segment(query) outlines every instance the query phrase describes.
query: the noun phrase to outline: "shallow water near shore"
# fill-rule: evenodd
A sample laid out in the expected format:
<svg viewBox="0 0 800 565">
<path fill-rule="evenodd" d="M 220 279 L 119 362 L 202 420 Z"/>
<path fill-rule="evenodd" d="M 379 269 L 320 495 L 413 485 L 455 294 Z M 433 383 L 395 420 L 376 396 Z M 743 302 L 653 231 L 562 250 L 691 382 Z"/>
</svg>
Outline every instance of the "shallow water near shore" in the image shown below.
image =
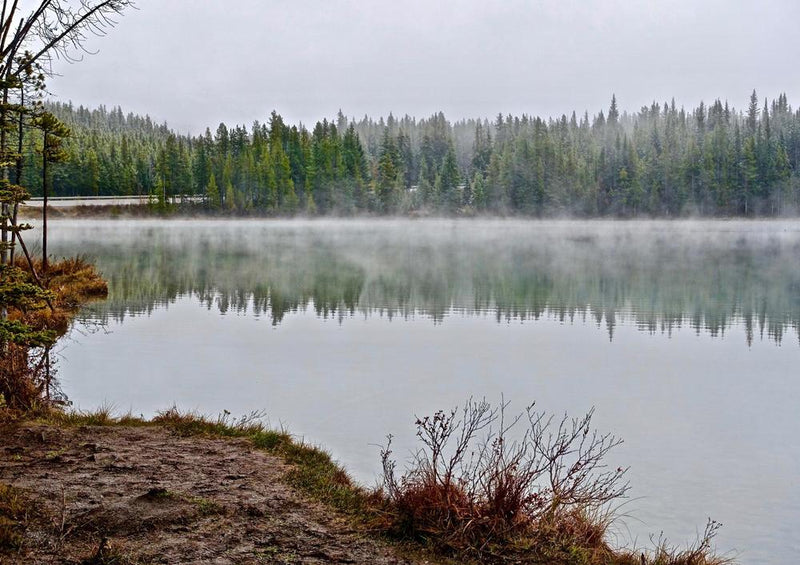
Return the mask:
<svg viewBox="0 0 800 565">
<path fill-rule="evenodd" d="M 742 563 L 785 564 L 800 552 L 800 420 L 797 416 L 800 394 L 800 221 L 696 221 L 310 220 L 52 220 L 49 245 L 55 255 L 84 254 L 95 261 L 110 283 L 110 299 L 86 308 L 68 339 L 59 344 L 61 388 L 77 408 L 92 409 L 104 403 L 147 416 L 172 404 L 210 414 L 265 410 L 272 422 L 325 447 L 363 483 L 373 484 L 379 467 L 378 446 L 392 432 L 399 459 L 414 446 L 414 416 L 459 405 L 471 396 L 499 402 L 502 396 L 518 411 L 534 400 L 541 409 L 578 416 L 595 406 L 595 426 L 625 439 L 608 464 L 630 466 L 631 498 L 617 527 L 621 543 L 649 546 L 648 534 L 663 532 L 674 544 L 693 540 L 709 516 L 725 524 L 717 541 L 721 551 L 736 550 Z"/>
</svg>

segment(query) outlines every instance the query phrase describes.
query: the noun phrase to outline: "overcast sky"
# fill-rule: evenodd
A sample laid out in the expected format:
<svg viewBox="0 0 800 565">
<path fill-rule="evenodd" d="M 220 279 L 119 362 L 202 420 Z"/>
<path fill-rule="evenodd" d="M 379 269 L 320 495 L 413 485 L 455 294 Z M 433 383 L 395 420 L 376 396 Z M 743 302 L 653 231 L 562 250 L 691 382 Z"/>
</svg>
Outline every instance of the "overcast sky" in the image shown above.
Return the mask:
<svg viewBox="0 0 800 565">
<path fill-rule="evenodd" d="M 654 100 L 674 99 L 686 108 L 721 97 L 742 108 L 754 87 L 762 98 L 786 92 L 793 107 L 800 104 L 800 32 L 800 0 L 788 0 L 403 0 L 137 0 L 138 10 L 128 11 L 107 37 L 92 39 L 88 47 L 96 53 L 75 64 L 59 63 L 49 89 L 57 99 L 90 106 L 104 104 L 147 114 L 184 132 L 197 133 L 220 122 L 249 124 L 266 118 L 274 108 L 290 121 L 312 125 L 318 119 L 334 116 L 340 107 L 347 116 L 407 114 L 422 118 L 442 109 L 449 118 L 494 117 L 498 112 L 547 116 L 604 109 L 615 92 L 623 110 L 634 111 Z"/>
</svg>

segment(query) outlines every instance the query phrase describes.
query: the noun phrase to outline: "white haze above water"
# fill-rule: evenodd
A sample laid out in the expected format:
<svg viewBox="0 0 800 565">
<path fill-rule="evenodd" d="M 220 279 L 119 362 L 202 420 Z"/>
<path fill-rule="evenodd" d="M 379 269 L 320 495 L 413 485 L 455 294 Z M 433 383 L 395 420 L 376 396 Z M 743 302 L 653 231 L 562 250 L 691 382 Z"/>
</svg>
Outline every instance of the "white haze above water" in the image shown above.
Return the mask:
<svg viewBox="0 0 800 565">
<path fill-rule="evenodd" d="M 90 409 L 107 402 L 122 410 L 149 415 L 172 404 L 210 414 L 265 410 L 272 422 L 325 447 L 362 482 L 373 483 L 379 466 L 377 445 L 393 432 L 400 457 L 413 446 L 413 417 L 461 404 L 470 396 L 499 401 L 502 394 L 519 410 L 534 399 L 542 410 L 578 415 L 596 406 L 596 426 L 625 438 L 608 464 L 630 466 L 631 500 L 622 510 L 630 516 L 617 525 L 622 541 L 648 545 L 648 534 L 663 531 L 675 543 L 693 540 L 709 516 L 726 524 L 718 539 L 720 549 L 739 551 L 741 563 L 786 563 L 800 552 L 800 425 L 796 413 L 800 400 L 798 322 L 800 307 L 800 228 L 797 222 L 620 222 L 416 221 L 79 221 L 53 221 L 50 241 L 57 254 L 84 253 L 95 258 L 112 285 L 108 302 L 91 307 L 60 350 L 61 387 L 78 408 Z"/>
</svg>

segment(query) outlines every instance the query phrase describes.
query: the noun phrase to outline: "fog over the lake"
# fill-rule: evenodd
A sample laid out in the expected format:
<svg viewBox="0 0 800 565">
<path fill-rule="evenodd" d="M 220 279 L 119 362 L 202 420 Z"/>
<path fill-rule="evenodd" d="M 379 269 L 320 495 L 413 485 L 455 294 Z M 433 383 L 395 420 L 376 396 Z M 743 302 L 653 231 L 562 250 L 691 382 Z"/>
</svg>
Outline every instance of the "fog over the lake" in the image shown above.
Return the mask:
<svg viewBox="0 0 800 565">
<path fill-rule="evenodd" d="M 790 343 L 800 338 L 800 303 L 795 290 L 800 282 L 796 258 L 800 252 L 800 229 L 792 221 L 715 222 L 614 221 L 420 220 L 320 220 L 296 219 L 239 221 L 183 220 L 164 225 L 162 221 L 92 221 L 92 242 L 85 241 L 85 223 L 66 220 L 55 223 L 58 234 L 52 246 L 57 256 L 78 249 L 96 262 L 110 283 L 109 299 L 86 310 L 103 319 L 150 313 L 185 296 L 198 298 L 208 309 L 269 317 L 275 326 L 311 307 L 320 317 L 343 320 L 356 316 L 423 317 L 438 323 L 454 316 L 490 316 L 501 322 L 555 319 L 567 324 L 592 322 L 603 326 L 612 340 L 619 324 L 630 324 L 645 332 L 669 334 L 683 326 L 721 338 L 733 327 L 744 325 L 747 345 L 758 339 Z"/>
<path fill-rule="evenodd" d="M 57 61 L 50 89 L 57 99 L 90 106 L 105 104 L 152 116 L 184 132 L 198 133 L 221 122 L 249 124 L 276 109 L 290 121 L 312 124 L 341 110 L 348 116 L 412 115 L 422 118 L 442 109 L 451 119 L 495 116 L 497 112 L 549 116 L 605 109 L 614 92 L 623 110 L 635 111 L 647 103 L 672 99 L 687 107 L 719 97 L 742 109 L 754 87 L 763 99 L 786 91 L 790 101 L 800 98 L 800 75 L 790 72 L 800 52 L 796 28 L 800 6 L 795 0 L 767 0 L 757 3 L 738 0 L 592 1 L 445 0 L 433 3 L 414 0 L 404 3 L 311 0 L 270 2 L 259 0 L 137 0 L 138 10 L 128 11 L 108 37 L 90 39 L 86 49 L 97 53 L 76 64 Z"/>
</svg>

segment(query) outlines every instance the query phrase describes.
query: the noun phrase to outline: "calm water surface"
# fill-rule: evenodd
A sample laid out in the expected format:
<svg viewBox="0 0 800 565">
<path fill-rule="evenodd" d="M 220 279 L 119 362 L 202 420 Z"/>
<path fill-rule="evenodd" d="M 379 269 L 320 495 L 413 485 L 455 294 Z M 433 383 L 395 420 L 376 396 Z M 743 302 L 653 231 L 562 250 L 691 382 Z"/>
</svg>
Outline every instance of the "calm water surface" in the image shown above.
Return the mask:
<svg viewBox="0 0 800 565">
<path fill-rule="evenodd" d="M 617 526 L 621 542 L 647 547 L 650 535 L 662 532 L 675 543 L 693 540 L 709 516 L 724 523 L 717 547 L 736 552 L 742 563 L 790 563 L 800 554 L 800 378 L 800 222 L 698 222 L 336 221 L 63 221 L 52 222 L 51 246 L 56 254 L 84 254 L 94 259 L 110 282 L 110 299 L 87 308 L 60 352 L 60 384 L 77 407 L 89 409 L 105 403 L 148 416 L 173 404 L 209 414 L 266 410 L 272 422 L 327 448 L 362 482 L 374 483 L 379 466 L 377 445 L 392 432 L 399 455 L 413 447 L 413 416 L 455 406 L 471 396 L 511 400 L 519 410 L 533 400 L 548 411 L 578 415 L 596 406 L 596 426 L 625 438 L 608 463 L 630 467 L 631 497 Z"/>
</svg>

